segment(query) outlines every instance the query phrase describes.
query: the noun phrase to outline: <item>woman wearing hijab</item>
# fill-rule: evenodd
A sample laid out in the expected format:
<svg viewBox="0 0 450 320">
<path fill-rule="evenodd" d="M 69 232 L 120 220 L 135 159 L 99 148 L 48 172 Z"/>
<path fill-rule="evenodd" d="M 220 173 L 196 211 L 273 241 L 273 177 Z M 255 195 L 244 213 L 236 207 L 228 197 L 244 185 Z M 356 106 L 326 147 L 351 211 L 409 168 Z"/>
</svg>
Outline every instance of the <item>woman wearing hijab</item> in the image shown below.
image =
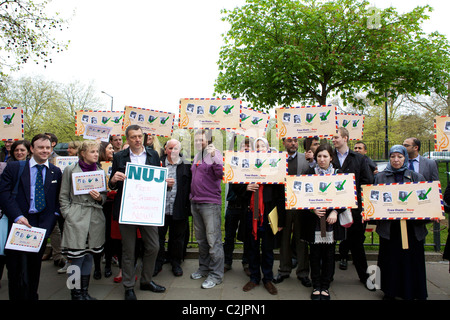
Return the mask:
<svg viewBox="0 0 450 320">
<path fill-rule="evenodd" d="M 407 220 L 407 231 L 409 248 L 403 250 L 400 227 L 400 220 L 378 221 L 376 231 L 380 237 L 380 243 L 378 259 L 378 265 L 380 269 L 381 289 L 385 294 L 384 299 L 394 299 L 397 297 L 407 300 L 418 299 L 423 300 L 427 299 L 426 274 L 424 247 L 424 243 L 427 232 L 426 225 L 427 221 Z M 389 163 L 384 171 L 377 174 L 375 178 L 375 184 L 399 183 L 425 181 L 425 179 L 421 174 L 408 169 L 409 158 L 406 148 L 401 145 L 394 145 L 389 152 Z"/>
<path fill-rule="evenodd" d="M 272 282 L 273 278 L 273 273 L 274 253 L 273 253 L 275 238 L 272 230 L 269 224 L 268 217 L 269 214 L 276 206 L 278 214 L 278 231 L 280 231 L 284 225 L 285 208 L 284 197 L 284 184 L 253 184 L 243 185 L 242 193 L 246 201 L 245 205 L 248 209 L 246 217 L 245 228 L 246 226 L 245 235 L 248 246 L 248 255 L 250 276 L 250 280 L 243 286 L 243 291 L 247 292 L 255 288 L 262 281 L 266 290 L 274 296 L 278 293 L 277 289 Z M 256 152 L 267 152 L 269 149 L 269 144 L 267 140 L 263 138 L 257 138 L 254 144 Z M 257 200 L 257 209 L 256 211 L 255 200 Z"/>
</svg>

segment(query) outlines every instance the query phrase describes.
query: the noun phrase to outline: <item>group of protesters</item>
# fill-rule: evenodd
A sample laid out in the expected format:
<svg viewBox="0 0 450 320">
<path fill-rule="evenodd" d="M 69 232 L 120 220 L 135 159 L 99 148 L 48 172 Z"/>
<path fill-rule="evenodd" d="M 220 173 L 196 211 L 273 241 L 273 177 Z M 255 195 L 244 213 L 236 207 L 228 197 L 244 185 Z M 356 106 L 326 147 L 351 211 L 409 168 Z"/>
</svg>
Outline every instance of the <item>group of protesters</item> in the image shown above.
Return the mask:
<svg viewBox="0 0 450 320">
<path fill-rule="evenodd" d="M 41 265 L 46 253 L 48 237 L 53 249 L 54 259 L 71 280 L 74 267 L 79 271 L 79 281 L 73 281 L 69 289 L 72 300 L 95 300 L 88 292 L 92 272 L 95 279 L 101 278 L 101 258 L 105 260 L 104 277 L 112 277 L 111 263 L 116 257 L 120 271 L 113 281 L 123 283 L 125 300 L 136 300 L 135 287 L 139 275 L 139 289 L 162 293 L 167 289 L 153 280 L 166 263 L 170 263 L 174 277 L 184 276 L 182 266 L 189 237 L 189 220 L 191 215 L 198 249 L 198 268 L 189 275 L 192 280 L 202 280 L 200 288 L 209 289 L 222 284 L 226 273 L 232 269 L 235 242 L 240 239 L 243 244 L 242 266 L 249 278 L 241 290 L 248 292 L 262 283 L 269 294 L 277 295 L 277 286 L 296 268 L 295 274 L 303 286 L 311 288 L 311 300 L 331 300 L 329 290 L 334 278 L 337 245 L 340 257 L 339 268 L 347 269 L 350 252 L 359 280 L 369 290 L 374 292 L 379 284 L 385 299 L 427 299 L 424 241 L 427 233 L 426 220 L 407 220 L 409 249 L 403 249 L 399 221 L 376 221 L 376 231 L 380 237 L 378 264 L 381 282 L 376 284 L 369 274 L 364 244 L 366 224 L 362 217 L 361 185 L 369 184 L 431 181 L 439 179 L 436 162 L 419 156 L 420 142 L 417 138 L 406 138 L 402 145 L 395 145 L 389 151 L 387 168 L 379 172 L 375 163 L 365 155 L 367 148 L 363 142 L 356 143 L 353 151 L 349 147 L 349 134 L 346 128 L 339 128 L 330 143 L 315 137 L 303 139 L 304 153 L 299 153 L 299 139 L 287 138 L 281 141 L 288 155 L 287 175 L 354 173 L 359 207 L 350 210 L 338 209 L 286 210 L 284 184 L 226 184 L 224 227 L 226 237 L 222 236 L 222 199 L 223 153 L 214 145 L 211 129 L 194 131 L 194 146 L 196 153 L 192 160 L 184 158 L 181 141 L 171 137 L 162 148 L 155 136 L 145 135 L 141 127 L 132 124 L 126 128 L 124 144 L 121 136 L 111 136 L 109 142 L 86 140 L 70 144 L 69 155 L 78 156 L 78 160 L 62 170 L 54 164 L 57 137 L 49 133 L 38 134 L 29 141 L 6 141 L 0 157 L 1 164 L 0 191 L 1 227 L 0 276 L 6 264 L 10 300 L 37 300 Z M 167 167 L 164 226 L 119 223 L 127 163 Z M 5 249 L 4 244 L 13 224 L 46 229 L 45 241 L 38 252 Z M 85 194 L 74 194 L 72 176 L 78 173 L 104 170 L 101 164 L 105 161 L 112 162 L 107 191 L 92 190 Z M 252 139 L 245 137 L 237 148 L 242 151 L 273 152 L 275 148 L 263 137 Z M 278 229 L 275 234 L 270 226 L 269 215 L 275 207 L 278 214 Z M 278 274 L 274 275 L 274 251 L 278 247 L 280 251 Z M 351 216 L 352 225 L 344 225 L 340 222 L 343 215 Z M 450 204 L 450 191 L 447 187 L 443 199 Z M 137 260 L 141 260 L 141 274 L 136 274 Z M 442 257 L 449 259 L 448 244 Z M 63 258 L 54 256 L 60 250 Z"/>
</svg>

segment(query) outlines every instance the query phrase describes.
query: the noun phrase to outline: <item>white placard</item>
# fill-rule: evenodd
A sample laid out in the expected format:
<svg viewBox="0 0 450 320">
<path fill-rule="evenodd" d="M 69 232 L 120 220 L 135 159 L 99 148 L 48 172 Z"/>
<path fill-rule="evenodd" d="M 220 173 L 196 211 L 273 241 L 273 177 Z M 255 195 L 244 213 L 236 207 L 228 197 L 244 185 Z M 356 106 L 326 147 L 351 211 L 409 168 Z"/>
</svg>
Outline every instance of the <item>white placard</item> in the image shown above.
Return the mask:
<svg viewBox="0 0 450 320">
<path fill-rule="evenodd" d="M 109 142 L 109 138 L 112 130 L 114 128 L 103 126 L 89 124 L 85 126 L 85 130 L 83 136 L 84 139 L 95 140 L 99 139 L 104 142 Z"/>
<path fill-rule="evenodd" d="M 88 194 L 92 190 L 96 190 L 100 192 L 106 191 L 106 187 L 105 172 L 104 170 L 98 170 L 96 171 L 80 172 L 72 173 L 72 179 L 74 195 Z"/>
<path fill-rule="evenodd" d="M 154 226 L 163 226 L 164 224 L 166 197 L 166 192 L 167 184 L 166 180 L 167 174 L 167 168 L 145 165 L 131 163 L 127 163 L 125 174 L 126 178 L 124 182 L 120 213 L 119 219 L 119 223 L 126 224 Z"/>
<path fill-rule="evenodd" d="M 39 252 L 40 249 L 45 238 L 46 229 L 38 228 L 34 227 L 30 228 L 24 225 L 13 223 L 4 249 L 16 250 L 20 251 L 33 252 Z"/>
</svg>

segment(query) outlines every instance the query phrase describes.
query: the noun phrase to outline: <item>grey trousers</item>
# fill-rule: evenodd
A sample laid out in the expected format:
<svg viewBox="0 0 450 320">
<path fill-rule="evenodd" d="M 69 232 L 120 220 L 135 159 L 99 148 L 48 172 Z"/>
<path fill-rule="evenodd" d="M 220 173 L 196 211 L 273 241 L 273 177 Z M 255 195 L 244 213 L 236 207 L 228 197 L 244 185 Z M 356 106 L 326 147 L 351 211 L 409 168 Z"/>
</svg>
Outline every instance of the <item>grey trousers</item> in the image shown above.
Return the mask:
<svg viewBox="0 0 450 320">
<path fill-rule="evenodd" d="M 137 229 L 139 228 L 143 243 L 144 251 L 142 261 L 142 268 L 140 280 L 140 283 L 148 283 L 152 281 L 155 264 L 159 249 L 158 227 L 154 226 L 142 226 L 123 224 L 119 224 L 122 240 L 122 282 L 125 289 L 130 289 L 134 287 L 135 283 L 135 276 L 136 272 L 135 267 L 135 253 L 137 233 Z"/>
<path fill-rule="evenodd" d="M 282 231 L 281 237 L 280 254 L 280 266 L 278 271 L 282 275 L 290 275 L 292 268 L 292 259 L 293 255 L 292 248 L 292 241 L 294 244 L 298 263 L 296 273 L 297 277 L 308 277 L 310 272 L 309 268 L 310 266 L 309 260 L 308 245 L 305 241 L 301 240 L 300 233 L 300 213 L 295 210 L 286 210 L 285 226 Z"/>
<path fill-rule="evenodd" d="M 216 280 L 222 280 L 224 273 L 224 253 L 222 241 L 221 224 L 221 205 L 217 204 L 203 203 L 191 203 L 191 209 L 193 218 L 195 235 L 199 248 L 199 267 L 198 271 Z"/>
</svg>

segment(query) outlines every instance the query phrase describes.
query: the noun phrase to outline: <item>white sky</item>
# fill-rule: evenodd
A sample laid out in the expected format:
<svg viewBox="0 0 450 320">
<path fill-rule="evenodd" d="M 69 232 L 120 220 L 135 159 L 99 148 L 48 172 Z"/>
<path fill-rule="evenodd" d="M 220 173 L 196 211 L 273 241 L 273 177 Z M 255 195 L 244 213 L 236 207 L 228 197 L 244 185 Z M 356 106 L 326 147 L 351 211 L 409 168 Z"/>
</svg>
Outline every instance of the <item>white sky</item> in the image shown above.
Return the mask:
<svg viewBox="0 0 450 320">
<path fill-rule="evenodd" d="M 66 18 L 75 8 L 76 12 L 68 29 L 58 34 L 61 40 L 71 40 L 68 51 L 51 56 L 54 63 L 47 65 L 46 69 L 41 65 L 28 64 L 17 74 L 12 75 L 42 75 L 45 79 L 63 83 L 77 80 L 86 84 L 93 81 L 105 110 L 110 110 L 111 98 L 100 91 L 104 91 L 114 97 L 114 110 L 122 110 L 126 106 L 131 106 L 178 113 L 179 102 L 180 98 L 213 98 L 214 83 L 218 73 L 217 63 L 222 42 L 221 34 L 226 32 L 228 25 L 222 21 L 220 10 L 224 8 L 230 9 L 245 4 L 245 0 L 174 0 L 168 1 L 146 0 L 53 0 L 52 6 Z M 450 1 L 444 0 L 373 0 L 369 2 L 379 8 L 384 8 L 392 5 L 400 12 L 411 11 L 415 6 L 429 4 L 434 8 L 430 19 L 424 25 L 424 30 L 428 32 L 437 31 L 450 37 L 450 25 L 448 17 Z"/>
</svg>

